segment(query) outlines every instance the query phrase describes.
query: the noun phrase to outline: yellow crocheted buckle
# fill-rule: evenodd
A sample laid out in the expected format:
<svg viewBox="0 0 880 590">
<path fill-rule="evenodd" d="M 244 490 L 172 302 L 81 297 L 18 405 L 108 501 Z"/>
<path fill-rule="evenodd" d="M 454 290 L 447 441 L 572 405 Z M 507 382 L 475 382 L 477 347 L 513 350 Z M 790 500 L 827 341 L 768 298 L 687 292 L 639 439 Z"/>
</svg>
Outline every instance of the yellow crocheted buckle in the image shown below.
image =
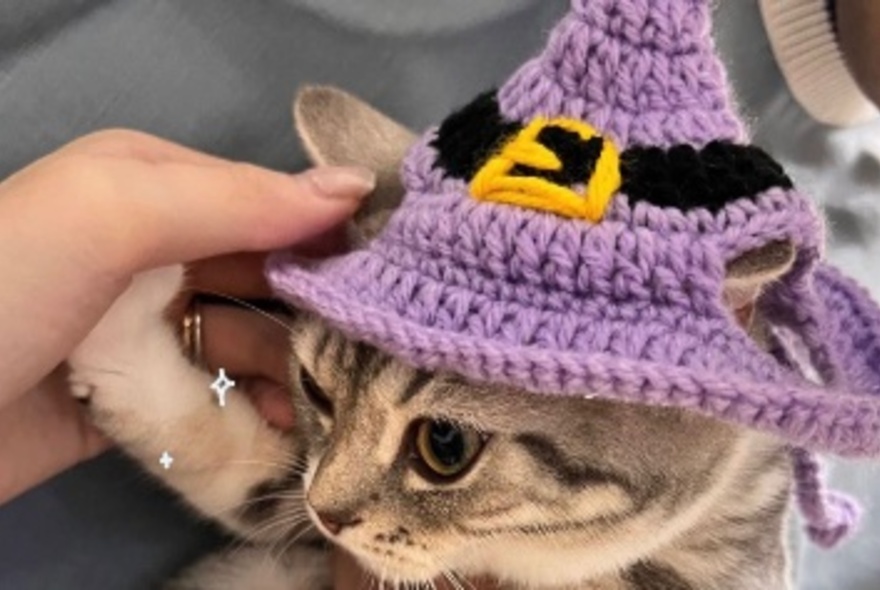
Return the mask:
<svg viewBox="0 0 880 590">
<path fill-rule="evenodd" d="M 585 218 L 595 223 L 601 220 L 613 196 L 621 186 L 620 160 L 618 148 L 607 138 L 603 137 L 591 126 L 583 122 L 567 118 L 541 118 L 534 120 L 501 148 L 473 177 L 470 186 L 471 195 L 479 200 L 508 204 L 545 211 L 572 218 Z M 572 154 L 558 153 L 548 145 L 547 136 L 555 130 L 575 134 L 582 144 L 571 149 L 595 147 L 602 143 L 594 163 L 581 161 L 576 165 L 592 170 L 583 178 L 574 178 L 571 184 L 560 184 L 559 177 L 571 180 Z"/>
</svg>

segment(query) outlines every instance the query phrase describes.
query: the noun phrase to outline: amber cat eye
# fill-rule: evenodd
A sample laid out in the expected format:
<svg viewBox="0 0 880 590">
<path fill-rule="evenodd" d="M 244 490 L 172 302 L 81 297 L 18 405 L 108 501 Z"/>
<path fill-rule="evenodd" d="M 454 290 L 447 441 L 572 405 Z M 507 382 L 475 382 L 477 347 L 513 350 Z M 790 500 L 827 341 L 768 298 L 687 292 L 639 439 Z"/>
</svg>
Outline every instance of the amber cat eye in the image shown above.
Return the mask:
<svg viewBox="0 0 880 590">
<path fill-rule="evenodd" d="M 414 452 L 416 464 L 422 476 L 437 483 L 448 483 L 464 476 L 475 461 L 486 442 L 486 437 L 474 429 L 442 420 L 424 420 L 416 424 L 414 431 Z"/>
<path fill-rule="evenodd" d="M 299 385 L 309 401 L 319 412 L 328 416 L 333 416 L 333 403 L 320 386 L 312 375 L 304 368 L 300 366 L 299 375 Z"/>
</svg>

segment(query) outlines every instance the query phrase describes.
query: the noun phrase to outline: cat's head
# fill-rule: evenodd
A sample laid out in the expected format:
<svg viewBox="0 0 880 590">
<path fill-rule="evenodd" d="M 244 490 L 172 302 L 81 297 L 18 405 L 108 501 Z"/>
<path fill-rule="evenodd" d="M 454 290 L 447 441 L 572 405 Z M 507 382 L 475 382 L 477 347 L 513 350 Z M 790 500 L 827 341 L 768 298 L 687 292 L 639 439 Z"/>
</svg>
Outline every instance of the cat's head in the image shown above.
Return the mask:
<svg viewBox="0 0 880 590">
<path fill-rule="evenodd" d="M 778 461 L 778 445 L 727 424 L 672 408 L 655 408 L 587 398 L 540 396 L 513 388 L 471 383 L 451 373 L 431 374 L 410 367 L 362 343 L 351 342 L 316 318 L 305 315 L 297 321 L 292 369 L 300 432 L 309 440 L 305 492 L 309 514 L 324 533 L 379 575 L 391 580 L 430 580 L 447 571 L 488 573 L 537 586 L 566 584 L 637 560 L 692 526 L 718 503 L 732 481 L 757 464 Z M 326 88 L 304 90 L 294 108 L 299 132 L 312 158 L 320 164 L 366 165 L 378 172 L 378 190 L 352 228 L 360 239 L 370 239 L 399 203 L 404 192 L 398 180 L 399 164 L 414 137 L 404 128 L 346 93 Z M 790 244 L 779 242 L 745 255 L 728 267 L 725 299 L 739 320 L 760 340 L 760 322 L 755 319 L 754 303 L 764 285 L 788 271 L 795 256 Z"/>
<path fill-rule="evenodd" d="M 406 366 L 364 344 L 352 342 L 314 318 L 301 318 L 296 332 L 293 374 L 299 433 L 309 440 L 304 485 L 308 513 L 326 536 L 356 556 L 370 570 L 387 580 L 426 581 L 450 571 L 466 574 L 487 574 L 536 587 L 554 587 L 620 568 L 650 554 L 698 522 L 729 494 L 732 482 L 753 484 L 745 472 L 776 466 L 775 485 L 764 491 L 786 491 L 787 456 L 773 442 L 723 423 L 676 409 L 639 406 L 595 399 L 540 396 L 507 388 L 471 384 L 452 374 L 430 374 Z M 738 488 L 746 513 L 755 492 Z"/>
</svg>

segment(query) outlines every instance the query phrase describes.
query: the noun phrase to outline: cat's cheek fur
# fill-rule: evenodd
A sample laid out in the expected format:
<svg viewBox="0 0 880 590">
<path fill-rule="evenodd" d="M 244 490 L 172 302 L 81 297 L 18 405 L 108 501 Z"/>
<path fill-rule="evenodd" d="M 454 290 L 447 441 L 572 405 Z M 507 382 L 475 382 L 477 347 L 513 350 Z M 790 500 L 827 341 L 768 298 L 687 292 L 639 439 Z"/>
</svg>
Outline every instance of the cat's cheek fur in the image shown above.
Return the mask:
<svg viewBox="0 0 880 590">
<path fill-rule="evenodd" d="M 738 484 L 754 477 L 761 456 L 778 452 L 778 445 L 762 436 L 749 433 L 738 437 L 733 452 L 718 469 L 710 487 L 682 506 L 673 509 L 660 505 L 639 510 L 630 505 L 633 514 L 611 527 L 603 527 L 597 522 L 595 529 L 556 535 L 552 543 L 541 535 L 530 537 L 505 536 L 458 554 L 452 563 L 457 571 L 469 574 L 490 574 L 528 588 L 567 588 L 591 582 L 603 590 L 610 590 L 623 583 L 618 576 L 632 564 L 659 555 L 670 561 L 677 559 L 692 561 L 689 549 L 676 551 L 676 538 L 704 534 L 711 535 L 708 516 L 713 510 L 720 521 L 739 507 L 746 516 L 759 509 L 781 489 L 786 491 L 789 480 L 786 471 L 766 471 L 753 482 L 754 487 L 746 488 Z M 589 521 L 592 515 L 627 514 L 626 497 L 610 489 L 589 494 L 579 494 L 558 516 L 572 515 Z M 506 513 L 500 518 L 518 522 L 549 523 L 550 517 L 538 507 L 524 506 L 520 509 Z M 719 563 L 711 560 L 704 564 L 707 585 L 718 576 Z M 699 567 L 680 568 L 699 578 Z M 753 588 L 768 588 L 765 579 Z M 484 518 L 482 524 L 488 528 L 489 521 Z M 719 523 L 720 535 L 724 527 Z M 665 502 L 669 498 L 657 497 Z"/>
</svg>

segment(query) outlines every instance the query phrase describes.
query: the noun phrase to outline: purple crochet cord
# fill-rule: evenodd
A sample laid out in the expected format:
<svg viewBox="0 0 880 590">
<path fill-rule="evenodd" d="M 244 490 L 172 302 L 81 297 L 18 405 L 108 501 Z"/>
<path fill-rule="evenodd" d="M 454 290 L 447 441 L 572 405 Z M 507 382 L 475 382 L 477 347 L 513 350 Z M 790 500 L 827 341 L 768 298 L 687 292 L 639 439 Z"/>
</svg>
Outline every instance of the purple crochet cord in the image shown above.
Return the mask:
<svg viewBox="0 0 880 590">
<path fill-rule="evenodd" d="M 806 521 L 806 531 L 810 539 L 819 546 L 826 549 L 832 548 L 852 534 L 859 520 L 861 511 L 856 501 L 844 494 L 824 490 L 822 471 L 818 458 L 812 453 L 803 449 L 792 450 L 796 485 L 795 494 L 801 512 Z"/>
</svg>

